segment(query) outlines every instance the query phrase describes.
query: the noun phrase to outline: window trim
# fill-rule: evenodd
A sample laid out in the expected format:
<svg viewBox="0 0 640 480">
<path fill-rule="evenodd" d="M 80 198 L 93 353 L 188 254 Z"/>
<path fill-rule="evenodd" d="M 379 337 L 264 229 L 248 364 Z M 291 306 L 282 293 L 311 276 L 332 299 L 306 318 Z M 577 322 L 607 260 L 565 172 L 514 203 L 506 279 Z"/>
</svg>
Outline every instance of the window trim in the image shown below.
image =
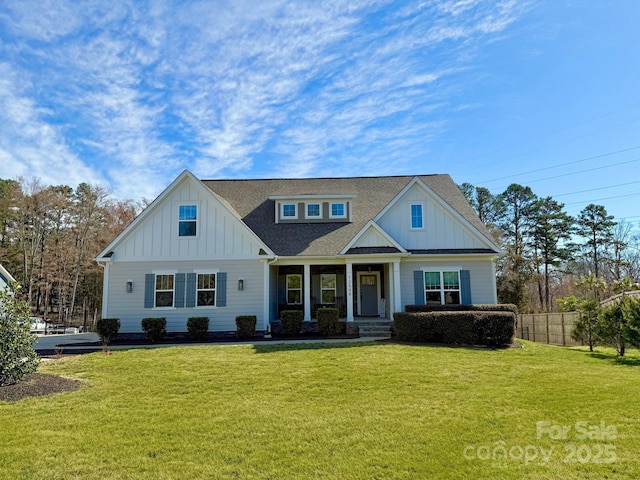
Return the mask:
<svg viewBox="0 0 640 480">
<path fill-rule="evenodd" d="M 440 277 L 440 290 L 428 290 L 431 292 L 439 291 L 440 295 L 440 305 L 446 305 L 445 300 L 445 296 L 447 292 L 458 292 L 458 303 L 454 303 L 451 305 L 462 305 L 462 284 L 460 271 L 463 269 L 460 267 L 443 267 L 439 268 L 423 268 L 421 269 L 423 277 L 423 292 L 425 305 L 428 305 L 427 298 L 427 288 L 425 274 L 428 273 L 439 273 Z M 444 272 L 453 272 L 457 273 L 458 281 L 458 289 L 446 289 L 444 282 Z"/>
<path fill-rule="evenodd" d="M 307 202 L 305 205 L 305 210 L 306 218 L 309 219 L 321 219 L 322 217 L 322 204 L 318 202 Z M 309 212 L 309 207 L 311 206 L 318 206 L 318 215 L 310 215 Z"/>
<path fill-rule="evenodd" d="M 298 204 L 294 202 L 287 202 L 285 203 L 281 203 L 280 206 L 280 216 L 281 220 L 296 220 L 298 217 Z M 294 208 L 294 215 L 290 216 L 285 216 L 284 213 L 285 206 L 293 206 Z"/>
<path fill-rule="evenodd" d="M 322 273 L 320 276 L 320 300 L 322 305 L 329 304 L 333 304 L 333 305 L 337 304 L 337 273 Z M 334 279 L 334 288 L 325 288 L 323 284 L 323 277 L 331 275 Z M 335 301 L 331 302 L 324 302 L 324 297 L 323 295 L 324 291 L 333 291 L 334 293 L 333 297 Z"/>
<path fill-rule="evenodd" d="M 207 269 L 205 270 L 196 270 L 193 272 L 196 276 L 195 281 L 195 292 L 194 307 L 192 308 L 199 309 L 214 309 L 218 308 L 218 277 L 219 269 Z M 198 289 L 198 275 L 214 275 L 215 277 L 214 300 L 214 305 L 198 305 L 198 293 L 201 291 L 210 291 L 213 289 Z"/>
<path fill-rule="evenodd" d="M 285 283 L 285 303 L 288 305 L 303 305 L 303 274 L 286 274 Z M 300 291 L 300 302 L 296 303 L 297 302 L 289 302 L 289 291 Z M 289 288 L 289 277 L 300 277 L 300 288 Z"/>
<path fill-rule="evenodd" d="M 421 202 L 411 202 L 409 212 L 411 230 L 424 230 L 424 204 Z M 420 226 L 414 226 L 414 214 L 413 210 L 415 206 L 420 208 L 420 215 L 419 217 L 420 221 Z"/>
<path fill-rule="evenodd" d="M 176 308 L 175 304 L 176 290 L 176 271 L 153 271 L 154 277 L 154 289 L 153 308 L 161 310 L 171 310 Z M 157 295 L 159 291 L 164 292 L 172 291 L 172 302 L 170 306 L 157 306 Z M 173 280 L 172 283 L 172 290 L 157 290 L 157 284 L 158 276 L 171 276 Z"/>
<path fill-rule="evenodd" d="M 182 202 L 177 204 L 178 214 L 178 218 L 177 237 L 180 239 L 194 239 L 199 237 L 200 229 L 200 223 L 199 219 L 200 215 L 200 202 Z M 180 215 L 180 211 L 182 207 L 195 207 L 196 211 L 195 219 L 191 220 L 181 220 Z M 180 226 L 182 222 L 195 223 L 195 235 L 180 235 Z"/>
<path fill-rule="evenodd" d="M 347 218 L 347 203 L 345 202 L 330 202 L 329 207 L 329 217 L 332 218 L 337 218 L 342 219 Z M 342 215 L 334 215 L 333 212 L 333 206 L 336 205 L 342 205 L 343 213 Z"/>
</svg>

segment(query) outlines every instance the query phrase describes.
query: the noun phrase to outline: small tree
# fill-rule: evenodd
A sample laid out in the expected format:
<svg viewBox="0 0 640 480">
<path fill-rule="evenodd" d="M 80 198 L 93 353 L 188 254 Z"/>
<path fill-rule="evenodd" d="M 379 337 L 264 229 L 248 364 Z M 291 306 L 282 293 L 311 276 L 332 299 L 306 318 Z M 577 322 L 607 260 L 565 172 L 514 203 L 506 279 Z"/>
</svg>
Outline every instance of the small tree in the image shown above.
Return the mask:
<svg viewBox="0 0 640 480">
<path fill-rule="evenodd" d="M 640 344 L 640 301 L 634 300 L 624 295 L 618 302 L 605 308 L 600 312 L 599 319 L 597 326 L 597 332 L 598 336 L 604 344 L 615 347 L 618 356 L 624 356 L 628 344 L 636 346 Z"/>
<path fill-rule="evenodd" d="M 33 348 L 36 338 L 30 331 L 30 324 L 29 320 L 30 310 L 28 303 L 18 300 L 16 296 L 18 294 L 19 288 L 17 284 L 12 284 L 12 291 L 8 289 L 0 289 L 0 386 L 19 382 L 25 375 L 36 371 L 40 358 Z"/>
<path fill-rule="evenodd" d="M 588 299 L 578 301 L 578 307 L 579 317 L 573 328 L 571 335 L 574 340 L 586 343 L 589 347 L 590 351 L 593 351 L 594 346 L 596 346 L 598 338 L 597 332 L 598 320 L 598 316 L 600 312 L 600 307 L 598 299 Z"/>
</svg>

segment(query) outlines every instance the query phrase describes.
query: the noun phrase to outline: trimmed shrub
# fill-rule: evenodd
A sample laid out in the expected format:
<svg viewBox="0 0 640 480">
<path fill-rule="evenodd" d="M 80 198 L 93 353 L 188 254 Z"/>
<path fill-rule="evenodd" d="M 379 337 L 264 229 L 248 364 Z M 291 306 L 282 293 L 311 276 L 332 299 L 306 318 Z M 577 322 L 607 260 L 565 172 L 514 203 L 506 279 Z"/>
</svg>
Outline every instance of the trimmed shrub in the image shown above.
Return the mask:
<svg viewBox="0 0 640 480">
<path fill-rule="evenodd" d="M 285 336 L 294 336 L 300 334 L 302 327 L 304 316 L 304 312 L 300 310 L 283 310 L 280 315 L 281 319 L 282 333 Z"/>
<path fill-rule="evenodd" d="M 208 340 L 209 321 L 209 317 L 190 317 L 187 321 L 187 329 L 192 339 L 196 341 L 204 341 Z"/>
<path fill-rule="evenodd" d="M 256 315 L 246 315 L 244 316 L 237 316 L 235 320 L 236 320 L 236 331 L 238 338 L 245 339 L 251 338 L 255 336 L 257 319 Z"/>
<path fill-rule="evenodd" d="M 29 320 L 30 308 L 29 304 L 16 298 L 19 292 L 18 284 L 12 283 L 15 294 L 9 289 L 0 288 L 0 387 L 21 381 L 25 375 L 35 372 L 39 364 L 40 358 L 32 346 L 38 338 L 31 333 Z"/>
<path fill-rule="evenodd" d="M 339 320 L 339 309 L 330 307 L 323 308 L 319 308 L 316 313 L 318 324 L 319 333 L 323 336 L 335 336 L 340 334 L 341 326 Z"/>
<path fill-rule="evenodd" d="M 405 312 L 429 312 L 448 311 L 452 312 L 459 311 L 479 311 L 502 312 L 511 312 L 517 315 L 517 306 L 512 304 L 474 304 L 470 305 L 451 304 L 447 305 L 405 305 Z"/>
<path fill-rule="evenodd" d="M 150 342 L 154 343 L 158 343 L 164 339 L 166 335 L 166 318 L 163 317 L 159 318 L 144 318 L 141 323 L 142 329 L 146 332 L 147 338 Z"/>
<path fill-rule="evenodd" d="M 97 332 L 100 338 L 101 343 L 105 346 L 109 345 L 109 343 L 117 338 L 120 327 L 120 322 L 118 318 L 102 318 L 97 321 L 96 326 Z"/>
<path fill-rule="evenodd" d="M 499 346 L 508 345 L 512 342 L 515 331 L 515 314 L 511 312 L 499 311 L 490 312 L 480 311 L 468 311 L 452 312 L 441 311 L 437 312 L 395 312 L 393 329 L 397 339 L 412 342 Z"/>
</svg>

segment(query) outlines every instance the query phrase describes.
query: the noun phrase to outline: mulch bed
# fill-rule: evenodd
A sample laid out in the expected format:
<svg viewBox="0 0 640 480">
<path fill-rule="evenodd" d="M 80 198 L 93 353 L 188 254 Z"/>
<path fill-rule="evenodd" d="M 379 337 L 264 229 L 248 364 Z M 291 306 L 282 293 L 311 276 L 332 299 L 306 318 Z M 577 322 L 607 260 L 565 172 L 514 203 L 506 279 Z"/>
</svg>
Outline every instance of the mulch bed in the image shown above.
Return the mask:
<svg viewBox="0 0 640 480">
<path fill-rule="evenodd" d="M 74 391 L 80 388 L 81 382 L 77 380 L 73 380 L 55 375 L 40 373 L 33 373 L 27 375 L 18 383 L 0 387 L 0 401 L 7 401 L 11 402 L 20 400 L 28 397 L 49 395 L 49 394 Z"/>
</svg>

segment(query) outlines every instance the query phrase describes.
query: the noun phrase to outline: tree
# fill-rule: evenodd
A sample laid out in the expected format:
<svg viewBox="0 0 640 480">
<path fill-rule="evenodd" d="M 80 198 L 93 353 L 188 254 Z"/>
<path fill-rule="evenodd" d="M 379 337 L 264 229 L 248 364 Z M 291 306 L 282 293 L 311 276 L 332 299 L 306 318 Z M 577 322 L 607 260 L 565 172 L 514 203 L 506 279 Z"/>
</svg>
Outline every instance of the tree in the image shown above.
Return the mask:
<svg viewBox="0 0 640 480">
<path fill-rule="evenodd" d="M 598 316 L 597 333 L 599 339 L 603 343 L 614 347 L 619 356 L 624 356 L 626 351 L 626 346 L 629 344 L 636 346 L 640 345 L 640 305 L 640 301 L 632 299 L 627 296 L 623 296 L 613 304 L 603 309 Z"/>
<path fill-rule="evenodd" d="M 0 386 L 18 382 L 27 374 L 35 371 L 39 363 L 39 357 L 33 347 L 36 337 L 30 333 L 30 306 L 17 298 L 19 291 L 18 285 L 14 283 L 11 289 L 0 289 Z"/>
<path fill-rule="evenodd" d="M 598 278 L 601 270 L 601 259 L 603 252 L 609 245 L 613 238 L 613 227 L 617 224 L 613 220 L 613 216 L 607 214 L 605 207 L 600 205 L 590 204 L 579 213 L 576 232 L 586 239 L 586 246 L 590 253 L 593 268 L 592 273 Z"/>
<path fill-rule="evenodd" d="M 546 311 L 550 311 L 550 268 L 556 268 L 571 256 L 571 249 L 566 246 L 566 242 L 570 239 L 573 229 L 573 218 L 563 211 L 564 205 L 549 197 L 537 201 L 534 207 L 534 226 L 532 230 L 532 236 L 536 261 L 539 274 L 543 281 L 538 281 L 540 302 Z M 541 288 L 543 283 L 545 289 Z"/>
<path fill-rule="evenodd" d="M 588 344 L 591 352 L 598 341 L 598 322 L 601 309 L 599 299 L 600 292 L 606 289 L 606 283 L 592 274 L 588 275 L 582 276 L 576 285 L 581 292 L 582 297 L 577 303 L 577 309 L 579 313 L 579 317 L 574 327 L 571 335 L 574 340 Z"/>
<path fill-rule="evenodd" d="M 500 272 L 498 283 L 499 296 L 504 302 L 516 304 L 521 312 L 527 309 L 526 286 L 531 276 L 530 237 L 534 223 L 534 212 L 537 198 L 530 188 L 515 184 L 511 184 L 500 196 L 499 201 L 503 209 L 499 224 L 504 236 L 506 251 L 504 257 L 499 264 Z"/>
</svg>

